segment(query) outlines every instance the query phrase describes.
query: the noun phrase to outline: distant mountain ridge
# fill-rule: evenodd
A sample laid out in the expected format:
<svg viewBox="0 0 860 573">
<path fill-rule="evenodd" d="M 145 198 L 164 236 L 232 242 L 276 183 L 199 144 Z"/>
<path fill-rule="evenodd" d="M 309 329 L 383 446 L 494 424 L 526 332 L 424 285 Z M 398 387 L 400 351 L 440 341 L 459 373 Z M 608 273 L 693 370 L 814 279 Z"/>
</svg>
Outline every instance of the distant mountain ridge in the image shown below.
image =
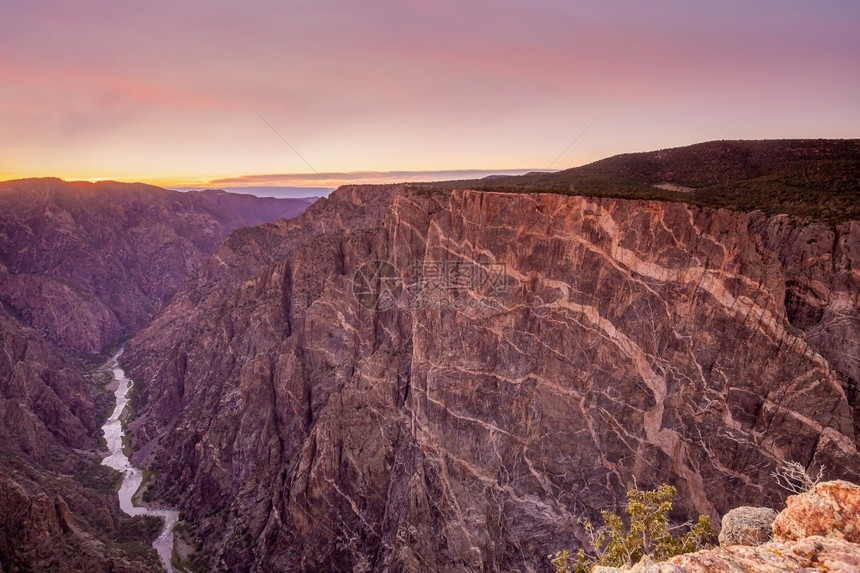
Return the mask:
<svg viewBox="0 0 860 573">
<path fill-rule="evenodd" d="M 236 229 L 299 215 L 314 200 L 263 198 L 214 190 L 182 193 L 144 184 L 69 182 L 47 178 L 0 182 L 0 299 L 12 312 L 62 346 L 91 353 L 140 328 L 163 297 L 170 294 L 180 281 L 210 254 L 230 232 Z M 49 304 L 48 299 L 63 303 Z"/>
<path fill-rule="evenodd" d="M 837 222 L 860 219 L 860 139 L 833 140 L 823 139 L 788 139 L 784 140 L 759 140 L 711 141 L 683 147 L 617 155 L 586 165 L 554 173 L 540 173 L 482 181 L 469 187 L 487 191 L 528 192 L 547 192 L 574 195 L 666 200 L 713 207 L 726 207 L 744 211 L 761 210 L 769 214 L 783 213 Z M 684 190 L 657 187 L 666 183 L 689 189 Z"/>
</svg>

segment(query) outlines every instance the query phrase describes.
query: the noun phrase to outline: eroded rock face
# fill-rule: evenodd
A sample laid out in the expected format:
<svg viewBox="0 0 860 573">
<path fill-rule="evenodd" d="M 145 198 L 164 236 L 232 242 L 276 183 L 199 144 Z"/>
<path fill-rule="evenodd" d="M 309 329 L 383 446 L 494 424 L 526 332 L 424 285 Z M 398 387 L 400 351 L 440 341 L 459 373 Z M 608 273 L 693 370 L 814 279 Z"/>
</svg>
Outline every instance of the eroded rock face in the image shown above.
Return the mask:
<svg viewBox="0 0 860 573">
<path fill-rule="evenodd" d="M 715 519 L 739 504 L 774 505 L 782 501 L 769 473 L 784 460 L 812 460 L 836 475 L 856 480 L 860 462 L 849 388 L 857 383 L 848 364 L 829 360 L 853 327 L 840 327 L 835 341 L 819 331 L 827 313 L 796 326 L 786 308 L 786 292 L 801 292 L 792 257 L 803 241 L 803 221 L 785 220 L 776 231 L 770 217 L 675 204 L 576 197 L 353 187 L 340 190 L 293 222 L 245 231 L 228 239 L 153 323 L 129 344 L 122 362 L 137 383 L 136 447 L 160 477 L 153 491 L 181 507 L 205 547 L 198 559 L 203 568 L 253 570 L 543 570 L 547 553 L 585 539 L 576 518 L 598 519 L 600 509 L 619 509 L 627 489 L 669 483 L 678 487 L 679 517 L 709 514 Z M 859 227 L 851 223 L 836 228 L 832 250 L 802 264 L 820 292 L 816 308 L 842 309 L 850 324 L 858 317 L 844 302 L 857 293 Z M 403 280 L 391 306 L 373 310 L 353 294 L 353 276 L 370 260 L 386 260 Z"/>
<path fill-rule="evenodd" d="M 773 538 L 772 525 L 778 513 L 772 509 L 743 506 L 732 510 L 722 517 L 722 523 L 719 535 L 719 543 L 722 548 L 734 545 L 756 546 L 769 541 Z"/>
<path fill-rule="evenodd" d="M 786 278 L 785 293 L 786 312 L 791 324 L 804 332 L 804 336 L 821 354 L 838 374 L 854 414 L 855 436 L 860 434 L 860 326 L 860 277 L 857 272 L 860 255 L 860 220 L 834 226 L 814 221 L 799 225 L 789 217 L 781 215 L 762 220 L 762 227 L 755 226 L 755 232 L 763 235 L 765 248 L 776 254 L 782 264 Z"/>
<path fill-rule="evenodd" d="M 87 364 L 73 357 L 42 338 L 34 329 L 24 326 L 0 307 L 0 417 L 0 452 L 27 457 L 35 461 L 39 467 L 62 471 L 69 469 L 63 463 L 66 458 L 63 451 L 73 448 L 96 448 L 98 444 L 100 417 L 107 404 L 98 400 L 98 393 L 84 375 Z"/>
<path fill-rule="evenodd" d="M 9 571 L 34 570 L 78 571 L 82 570 L 107 571 L 115 567 L 120 571 L 158 571 L 157 561 L 129 558 L 120 551 L 109 551 L 103 544 L 79 530 L 75 525 L 68 506 L 61 496 L 51 497 L 41 492 L 31 496 L 20 484 L 0 473 L 0 499 L 3 505 L 2 517 L 0 521 L 0 561 Z"/>
<path fill-rule="evenodd" d="M 811 491 L 788 497 L 786 509 L 781 512 L 773 524 L 774 535 L 779 540 L 796 540 L 812 536 L 838 537 L 854 543 L 860 543 L 860 486 L 843 481 L 831 481 L 817 484 Z"/>
<path fill-rule="evenodd" d="M 66 348 L 90 354 L 98 354 L 103 348 L 121 337 L 122 329 L 116 316 L 103 302 L 94 296 L 59 279 L 45 276 L 25 274 L 3 274 L 0 280 L 0 297 L 24 322 Z"/>
<path fill-rule="evenodd" d="M 94 573 L 115 572 L 119 573 L 154 572 L 163 570 L 156 555 L 130 557 L 115 547 L 111 548 L 89 535 L 78 530 L 67 504 L 61 496 L 50 497 L 43 493 L 29 495 L 21 485 L 0 473 L 0 500 L 3 510 L 0 514 L 0 562 L 6 571 L 52 571 L 63 572 L 88 571 Z"/>
<path fill-rule="evenodd" d="M 262 199 L 219 192 L 180 193 L 143 185 L 68 183 L 53 179 L 0 182 L 0 490 L 0 564 L 12 571 L 35 570 L 140 571 L 160 568 L 153 551 L 151 564 L 145 557 L 149 541 L 143 533 L 123 534 L 132 522 L 119 512 L 111 471 L 99 466 L 100 428 L 113 398 L 91 374 L 93 369 L 105 359 L 97 354 L 146 322 L 155 308 L 233 229 L 299 213 L 308 205 L 308 201 Z M 138 556 L 105 549 L 107 542 L 137 542 Z"/>
</svg>

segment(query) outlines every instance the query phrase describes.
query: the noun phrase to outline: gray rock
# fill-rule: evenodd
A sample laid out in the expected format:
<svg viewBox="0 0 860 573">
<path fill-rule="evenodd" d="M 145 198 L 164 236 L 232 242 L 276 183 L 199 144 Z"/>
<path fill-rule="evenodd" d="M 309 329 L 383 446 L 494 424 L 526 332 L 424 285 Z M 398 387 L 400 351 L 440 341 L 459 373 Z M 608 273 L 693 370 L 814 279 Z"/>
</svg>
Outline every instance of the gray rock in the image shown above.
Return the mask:
<svg viewBox="0 0 860 573">
<path fill-rule="evenodd" d="M 768 508 L 743 506 L 733 509 L 724 516 L 722 522 L 722 528 L 719 535 L 720 547 L 735 545 L 757 546 L 769 541 L 773 538 L 772 525 L 778 513 L 772 509 Z"/>
</svg>

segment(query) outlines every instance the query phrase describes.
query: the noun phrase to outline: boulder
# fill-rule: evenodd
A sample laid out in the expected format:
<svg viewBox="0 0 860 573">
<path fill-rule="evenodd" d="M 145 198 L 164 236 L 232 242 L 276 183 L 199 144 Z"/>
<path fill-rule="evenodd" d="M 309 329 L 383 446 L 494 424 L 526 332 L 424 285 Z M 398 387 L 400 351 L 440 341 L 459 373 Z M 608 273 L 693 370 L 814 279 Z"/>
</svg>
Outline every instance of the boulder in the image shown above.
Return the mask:
<svg viewBox="0 0 860 573">
<path fill-rule="evenodd" d="M 860 486 L 841 480 L 818 483 L 813 489 L 802 494 L 791 496 L 787 499 L 787 507 L 777 517 L 773 524 L 774 537 L 779 540 L 798 540 L 812 536 L 837 537 L 855 543 L 860 543 Z"/>
<path fill-rule="evenodd" d="M 756 546 L 771 540 L 773 536 L 772 525 L 777 515 L 775 510 L 768 508 L 743 506 L 731 510 L 722 518 L 722 526 L 719 536 L 719 542 L 721 547 L 736 545 Z"/>
</svg>

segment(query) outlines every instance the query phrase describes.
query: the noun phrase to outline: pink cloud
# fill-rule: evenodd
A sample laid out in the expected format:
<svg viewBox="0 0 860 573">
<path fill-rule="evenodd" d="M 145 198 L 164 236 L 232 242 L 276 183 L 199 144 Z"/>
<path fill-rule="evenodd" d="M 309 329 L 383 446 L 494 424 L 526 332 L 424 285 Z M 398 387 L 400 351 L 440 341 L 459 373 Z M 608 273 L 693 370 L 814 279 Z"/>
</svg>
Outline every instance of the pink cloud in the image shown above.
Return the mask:
<svg viewBox="0 0 860 573">
<path fill-rule="evenodd" d="M 860 4 L 846 0 L 814 5 L 794 0 L 754 3 L 734 1 L 695 5 L 669 0 L 617 3 L 557 0 L 478 0 L 428 3 L 395 1 L 289 3 L 255 0 L 242 4 L 152 0 L 144 5 L 91 0 L 26 3 L 13 0 L 0 8 L 0 158 L 37 172 L 70 164 L 101 173 L 104 163 L 162 175 L 165 156 L 189 177 L 212 178 L 224 173 L 281 172 L 288 152 L 250 110 L 257 109 L 322 168 L 330 171 L 532 165 L 551 160 L 596 113 L 608 106 L 608 114 L 583 143 L 609 152 L 658 147 L 720 137 L 856 136 L 860 125 L 860 80 L 855 67 L 860 54 Z"/>
</svg>

